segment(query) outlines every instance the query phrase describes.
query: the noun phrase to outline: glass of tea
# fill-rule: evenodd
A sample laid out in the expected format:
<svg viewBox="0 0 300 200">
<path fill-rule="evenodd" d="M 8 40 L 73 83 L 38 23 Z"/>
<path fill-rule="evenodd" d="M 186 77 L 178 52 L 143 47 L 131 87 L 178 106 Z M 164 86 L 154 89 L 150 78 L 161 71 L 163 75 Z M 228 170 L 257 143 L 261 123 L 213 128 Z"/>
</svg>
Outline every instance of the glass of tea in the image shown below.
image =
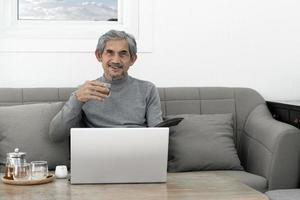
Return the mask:
<svg viewBox="0 0 300 200">
<path fill-rule="evenodd" d="M 46 178 L 48 175 L 48 166 L 47 161 L 32 161 L 31 164 L 31 179 L 34 180 L 38 180 Z"/>
<path fill-rule="evenodd" d="M 102 85 L 108 89 L 107 96 L 109 97 L 111 93 L 111 84 L 110 83 L 102 82 Z"/>
<path fill-rule="evenodd" d="M 17 181 L 25 181 L 30 180 L 30 164 L 28 163 L 21 163 L 19 164 L 14 166 L 13 169 L 13 179 Z"/>
</svg>

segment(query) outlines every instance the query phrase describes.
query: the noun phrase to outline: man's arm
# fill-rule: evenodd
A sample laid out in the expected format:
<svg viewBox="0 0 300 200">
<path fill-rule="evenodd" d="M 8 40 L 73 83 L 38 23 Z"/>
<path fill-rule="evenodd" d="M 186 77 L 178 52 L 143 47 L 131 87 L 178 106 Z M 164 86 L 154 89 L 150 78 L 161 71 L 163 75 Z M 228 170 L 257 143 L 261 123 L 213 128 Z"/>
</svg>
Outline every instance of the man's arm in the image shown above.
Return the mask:
<svg viewBox="0 0 300 200">
<path fill-rule="evenodd" d="M 49 135 L 51 140 L 55 142 L 59 142 L 63 141 L 68 137 L 70 133 L 70 129 L 74 127 L 80 127 L 82 116 L 81 111 L 82 113 L 82 107 L 84 103 L 90 100 L 97 100 L 101 101 L 107 97 L 108 92 L 108 88 L 105 87 L 102 82 L 95 80 L 93 81 L 87 81 L 76 91 L 71 95 L 69 99 L 66 103 L 61 110 L 52 120 L 50 124 L 49 131 Z"/>
<path fill-rule="evenodd" d="M 147 96 L 147 101 L 146 118 L 148 127 L 153 127 L 163 121 L 162 119 L 162 115 L 160 99 L 157 89 L 153 84 L 151 88 L 150 87 L 150 92 L 148 98 Z"/>
<path fill-rule="evenodd" d="M 49 134 L 51 141 L 56 142 L 61 142 L 65 140 L 69 136 L 70 132 L 70 128 L 77 127 L 79 127 L 80 122 L 82 117 L 81 114 L 81 110 L 82 106 L 84 103 L 79 101 L 75 95 L 75 93 L 73 93 L 63 107 L 56 115 L 52 120 L 50 124 L 49 130 Z"/>
</svg>

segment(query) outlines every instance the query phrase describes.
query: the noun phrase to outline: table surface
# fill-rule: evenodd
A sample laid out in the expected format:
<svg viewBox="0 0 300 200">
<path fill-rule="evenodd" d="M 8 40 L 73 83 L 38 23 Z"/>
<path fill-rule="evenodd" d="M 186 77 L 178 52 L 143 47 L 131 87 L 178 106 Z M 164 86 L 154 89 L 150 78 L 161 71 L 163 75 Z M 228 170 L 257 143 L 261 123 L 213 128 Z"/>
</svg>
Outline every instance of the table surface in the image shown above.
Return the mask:
<svg viewBox="0 0 300 200">
<path fill-rule="evenodd" d="M 168 173 L 167 183 L 147 184 L 103 184 L 81 185 L 71 185 L 67 179 L 57 179 L 50 183 L 32 186 L 24 186 L 8 185 L 1 182 L 0 185 L 0 200 L 17 200 L 21 199 L 42 200 L 50 200 L 57 199 L 62 200 L 66 199 L 79 200 L 83 200 L 87 199 L 92 200 L 98 200 L 102 199 L 109 200 L 120 200 L 124 199 L 133 200 L 200 200 L 238 200 L 267 200 L 268 198 L 263 194 L 227 176 L 216 174 L 212 172 L 190 172 L 186 173 Z M 0 174 L 2 178 L 4 174 Z"/>
</svg>

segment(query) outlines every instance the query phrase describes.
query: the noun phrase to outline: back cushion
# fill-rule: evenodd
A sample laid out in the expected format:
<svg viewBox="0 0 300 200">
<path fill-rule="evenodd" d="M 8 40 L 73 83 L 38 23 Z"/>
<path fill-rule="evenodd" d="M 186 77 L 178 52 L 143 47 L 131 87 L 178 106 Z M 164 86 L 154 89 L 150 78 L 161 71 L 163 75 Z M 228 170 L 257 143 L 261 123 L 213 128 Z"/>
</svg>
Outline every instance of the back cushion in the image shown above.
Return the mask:
<svg viewBox="0 0 300 200">
<path fill-rule="evenodd" d="M 207 114 L 203 115 L 191 114 L 185 114 L 169 116 L 167 118 L 181 117 L 185 118 L 177 125 L 170 128 L 169 155 L 168 170 L 172 172 L 186 171 L 211 170 L 242 170 L 233 141 L 232 114 Z"/>
<path fill-rule="evenodd" d="M 49 125 L 51 120 L 62 107 L 64 103 L 62 102 L 57 102 L 55 103 L 49 103 L 35 104 L 0 107 L 0 161 L 4 166 L 6 159 L 6 153 L 14 151 L 14 148 L 19 148 L 21 152 L 26 152 L 27 154 L 25 158 L 28 162 L 36 160 L 44 160 L 48 161 L 49 168 L 54 169 L 56 165 L 64 164 L 69 165 L 69 145 L 68 141 L 61 143 L 52 143 L 49 138 Z"/>
</svg>

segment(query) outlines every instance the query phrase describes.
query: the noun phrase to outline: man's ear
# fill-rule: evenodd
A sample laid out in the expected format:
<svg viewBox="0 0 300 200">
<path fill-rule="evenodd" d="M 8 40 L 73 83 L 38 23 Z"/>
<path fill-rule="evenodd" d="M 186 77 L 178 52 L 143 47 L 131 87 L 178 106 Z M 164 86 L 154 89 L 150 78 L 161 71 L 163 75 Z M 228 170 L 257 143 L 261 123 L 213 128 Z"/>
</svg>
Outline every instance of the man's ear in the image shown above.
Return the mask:
<svg viewBox="0 0 300 200">
<path fill-rule="evenodd" d="M 131 64 L 132 66 L 135 62 L 137 58 L 137 54 L 136 56 L 132 56 L 131 59 Z"/>
<path fill-rule="evenodd" d="M 102 57 L 100 52 L 98 51 L 100 50 L 96 50 L 95 53 L 95 55 L 98 61 L 101 62 L 102 62 Z"/>
</svg>

